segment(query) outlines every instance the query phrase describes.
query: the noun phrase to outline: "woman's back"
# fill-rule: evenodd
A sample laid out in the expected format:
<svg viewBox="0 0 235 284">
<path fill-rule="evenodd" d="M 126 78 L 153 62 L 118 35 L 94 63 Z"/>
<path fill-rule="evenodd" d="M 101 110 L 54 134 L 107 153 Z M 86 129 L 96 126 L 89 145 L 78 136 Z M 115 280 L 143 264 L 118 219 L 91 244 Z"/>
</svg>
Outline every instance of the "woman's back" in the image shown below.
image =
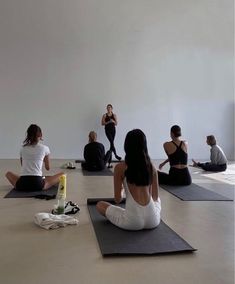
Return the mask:
<svg viewBox="0 0 235 284">
<path fill-rule="evenodd" d="M 154 228 L 160 224 L 161 201 L 158 197 L 156 201 L 153 200 L 151 193 L 152 189 L 152 185 L 144 186 L 137 186 L 133 184 L 128 183 L 125 177 L 122 182 L 124 187 L 126 196 L 125 209 L 113 205 L 109 206 L 106 212 L 106 217 L 114 224 L 124 229 L 133 230 L 149 229 Z"/>
<path fill-rule="evenodd" d="M 170 155 L 174 153 L 176 151 L 177 147 L 180 147 L 183 151 L 187 153 L 187 144 L 186 142 L 182 140 L 177 140 L 179 141 L 171 141 L 164 143 L 164 148 L 167 152 L 168 155 Z"/>
<path fill-rule="evenodd" d="M 170 164 L 170 166 L 187 166 L 187 162 L 188 158 L 186 142 L 179 140 L 177 141 L 166 142 L 164 145 L 164 148 L 168 156 Z"/>
<path fill-rule="evenodd" d="M 146 185 L 145 186 L 133 184 L 128 182 L 125 176 L 125 172 L 127 168 L 127 166 L 124 162 L 117 165 L 119 168 L 121 173 L 119 174 L 122 176 L 123 184 L 125 191 L 130 193 L 135 202 L 142 206 L 143 206 L 147 205 L 152 197 L 152 184 Z M 156 179 L 156 171 L 154 168 L 153 175 L 153 181 L 155 177 Z"/>
<path fill-rule="evenodd" d="M 126 165 L 125 163 L 121 163 L 116 166 L 118 169 L 118 176 L 121 177 L 121 182 L 124 188 L 126 197 L 125 209 L 118 207 L 113 205 L 108 207 L 106 213 L 106 217 L 114 224 L 124 229 L 133 230 L 150 229 L 156 227 L 160 222 L 161 202 L 159 197 L 155 201 L 152 195 L 152 191 L 154 187 L 152 184 L 145 186 L 141 186 L 133 184 L 128 183 L 125 175 Z M 155 188 L 156 192 L 158 190 Z"/>
<path fill-rule="evenodd" d="M 40 143 L 38 143 L 34 145 L 27 145 L 22 147 L 20 153 L 21 158 L 22 162 L 22 175 L 42 176 L 42 171 L 43 161 L 45 157 L 45 156 L 49 155 L 50 151 L 48 147 Z"/>
<path fill-rule="evenodd" d="M 135 202 L 142 206 L 146 206 L 149 202 L 151 198 L 150 189 L 151 186 L 137 186 L 132 184 L 128 184 L 126 181 L 126 184 L 128 188 L 129 192 L 134 200 L 135 200 Z M 124 187 L 126 190 L 125 186 Z"/>
</svg>

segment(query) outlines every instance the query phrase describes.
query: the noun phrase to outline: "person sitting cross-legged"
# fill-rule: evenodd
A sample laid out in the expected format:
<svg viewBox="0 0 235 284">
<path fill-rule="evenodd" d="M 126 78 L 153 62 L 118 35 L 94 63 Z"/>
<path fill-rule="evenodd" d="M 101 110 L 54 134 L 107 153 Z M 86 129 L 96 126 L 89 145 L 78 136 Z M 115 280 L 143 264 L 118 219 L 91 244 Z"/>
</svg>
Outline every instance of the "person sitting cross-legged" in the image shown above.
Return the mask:
<svg viewBox="0 0 235 284">
<path fill-rule="evenodd" d="M 118 227 L 128 230 L 134 230 L 151 229 L 157 227 L 160 223 L 161 201 L 159 197 L 158 174 L 150 159 L 148 153 L 146 135 L 139 129 L 135 129 L 127 133 L 124 145 L 125 153 L 125 161 L 117 164 L 114 170 L 114 198 L 116 205 L 113 205 L 105 201 L 99 201 L 96 206 L 98 212 L 107 218 L 112 223 Z M 123 191 L 125 191 L 126 200 L 124 209 L 118 206 L 117 205 L 122 201 Z"/>
<path fill-rule="evenodd" d="M 43 176 L 43 170 L 44 166 L 47 171 L 51 170 L 50 169 L 50 160 L 49 156 L 50 152 L 49 147 L 42 143 L 42 131 L 40 127 L 35 124 L 31 124 L 28 128 L 26 133 L 26 137 L 21 148 L 20 153 L 21 171 L 21 175 L 19 175 L 9 171 L 5 175 L 8 180 L 17 190 L 22 191 L 35 191 L 46 190 L 50 188 L 51 186 L 56 185 L 59 181 L 60 176 L 64 174 L 62 171 L 52 176 Z"/>
<path fill-rule="evenodd" d="M 188 160 L 187 145 L 186 141 L 181 140 L 181 128 L 177 125 L 173 125 L 170 131 L 170 135 L 172 140 L 163 144 L 164 149 L 168 157 L 166 160 L 159 165 L 159 169 L 161 170 L 164 165 L 168 163 L 170 164 L 170 168 L 169 173 L 163 172 L 164 171 L 158 171 L 159 184 L 178 185 L 189 185 L 193 182 L 189 171 L 187 165 Z"/>
<path fill-rule="evenodd" d="M 197 162 L 193 159 L 192 159 L 194 168 L 195 167 L 197 167 L 201 168 L 206 171 L 217 172 L 221 172 L 226 170 L 227 168 L 227 159 L 221 147 L 216 144 L 216 140 L 214 136 L 215 135 L 209 135 L 208 137 L 207 135 L 206 143 L 211 147 L 210 154 L 210 162 L 203 163 Z"/>
<path fill-rule="evenodd" d="M 89 171 L 101 171 L 105 169 L 107 162 L 108 164 L 108 168 L 112 167 L 110 166 L 111 161 L 111 151 L 107 151 L 106 155 L 105 152 L 104 144 L 97 142 L 97 136 L 96 132 L 92 131 L 89 134 L 88 139 L 89 137 L 89 142 L 84 148 L 84 156 L 85 162 L 82 162 L 81 167 L 82 165 L 82 169 Z"/>
</svg>

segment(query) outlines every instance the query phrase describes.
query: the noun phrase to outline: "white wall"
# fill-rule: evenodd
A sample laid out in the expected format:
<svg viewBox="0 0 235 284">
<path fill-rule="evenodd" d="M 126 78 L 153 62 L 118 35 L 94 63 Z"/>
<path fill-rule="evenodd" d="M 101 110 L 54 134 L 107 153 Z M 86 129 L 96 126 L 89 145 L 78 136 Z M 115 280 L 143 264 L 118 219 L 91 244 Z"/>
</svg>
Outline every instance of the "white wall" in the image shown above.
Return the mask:
<svg viewBox="0 0 235 284">
<path fill-rule="evenodd" d="M 142 128 L 147 136 L 151 158 L 161 158 L 165 156 L 161 144 L 169 138 L 169 129 L 171 125 L 178 124 L 182 126 L 184 138 L 188 140 L 190 156 L 196 158 L 209 158 L 209 150 L 205 143 L 205 135 L 215 134 L 219 143 L 224 149 L 229 158 L 234 158 L 234 120 L 233 71 L 233 0 L 225 0 L 103 0 L 0 0 L 0 158 L 16 158 L 28 124 L 37 123 L 42 127 L 46 144 L 51 148 L 53 158 L 75 158 L 82 157 L 83 147 L 87 140 L 87 135 L 90 130 L 96 130 L 100 141 L 109 146 L 100 122 L 107 103 L 112 103 L 119 122 L 117 129 L 116 146 L 119 153 L 123 156 L 123 143 L 126 132 L 133 128 Z"/>
</svg>

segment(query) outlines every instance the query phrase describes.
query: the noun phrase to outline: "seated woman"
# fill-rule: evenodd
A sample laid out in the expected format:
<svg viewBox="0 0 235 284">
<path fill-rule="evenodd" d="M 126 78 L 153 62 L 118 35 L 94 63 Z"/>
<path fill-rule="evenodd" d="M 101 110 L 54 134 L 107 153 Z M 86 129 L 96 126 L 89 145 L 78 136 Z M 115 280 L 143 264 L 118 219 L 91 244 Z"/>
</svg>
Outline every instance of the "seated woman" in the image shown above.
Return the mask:
<svg viewBox="0 0 235 284">
<path fill-rule="evenodd" d="M 43 177 L 42 174 L 43 162 L 45 165 L 46 170 L 50 170 L 50 163 L 49 156 L 50 152 L 49 148 L 41 143 L 40 142 L 42 139 L 42 132 L 40 127 L 32 123 L 28 128 L 26 138 L 23 143 L 20 153 L 20 160 L 22 168 L 20 176 L 15 174 L 11 172 L 7 172 L 5 176 L 8 180 L 17 190 L 28 191 L 33 191 L 46 190 L 59 182 L 59 179 L 63 172 L 61 172 L 55 175 Z"/>
<path fill-rule="evenodd" d="M 181 133 L 181 129 L 178 125 L 171 126 L 170 136 L 171 134 L 172 141 L 168 142 L 165 142 L 163 146 L 166 153 L 169 158 L 159 165 L 159 169 L 161 170 L 164 165 L 169 162 L 170 164 L 170 169 L 168 174 L 160 171 L 158 171 L 159 184 L 180 185 L 190 185 L 192 181 L 187 165 L 188 154 L 187 153 L 187 145 L 185 141 L 180 140 Z"/>
<path fill-rule="evenodd" d="M 130 230 L 138 230 L 156 228 L 160 223 L 161 202 L 158 193 L 158 178 L 156 169 L 152 165 L 150 158 L 148 154 L 147 143 L 145 135 L 141 130 L 137 129 L 128 132 L 124 145 L 125 155 L 125 162 L 118 163 L 114 171 L 114 199 L 117 204 L 121 202 L 123 190 L 122 184 L 124 187 L 126 199 L 125 209 L 115 205 L 111 205 L 110 203 L 102 201 L 98 202 L 96 206 L 98 211 L 108 219 L 113 224 L 123 229 Z"/>
<path fill-rule="evenodd" d="M 111 160 L 111 151 L 108 151 L 105 156 L 105 149 L 103 144 L 98 142 L 97 141 L 97 136 L 96 132 L 92 131 L 89 134 L 88 139 L 89 137 L 89 142 L 84 148 L 84 156 L 85 162 L 82 162 L 81 167 L 82 165 L 82 169 L 89 171 L 101 171 L 105 168 L 107 163 L 110 165 L 107 167 L 112 167 L 110 166 Z"/>
<path fill-rule="evenodd" d="M 221 147 L 216 144 L 216 140 L 214 136 L 212 135 L 208 135 L 210 136 L 207 136 L 206 142 L 210 147 L 211 145 L 210 156 L 210 162 L 202 163 L 197 162 L 193 159 L 192 159 L 194 168 L 195 167 L 197 167 L 201 168 L 206 171 L 218 172 L 225 171 L 227 168 L 227 159 Z"/>
</svg>

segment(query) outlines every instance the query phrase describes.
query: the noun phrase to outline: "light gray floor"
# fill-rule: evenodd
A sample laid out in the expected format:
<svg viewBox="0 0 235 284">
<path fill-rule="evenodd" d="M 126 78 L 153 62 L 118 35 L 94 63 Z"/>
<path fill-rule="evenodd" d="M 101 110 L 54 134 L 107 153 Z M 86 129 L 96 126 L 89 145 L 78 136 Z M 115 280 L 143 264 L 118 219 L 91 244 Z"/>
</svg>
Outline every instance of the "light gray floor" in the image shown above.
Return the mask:
<svg viewBox="0 0 235 284">
<path fill-rule="evenodd" d="M 78 226 L 72 226 L 49 231 L 37 227 L 33 222 L 34 215 L 39 212 L 50 212 L 56 200 L 45 201 L 31 198 L 27 199 L 3 199 L 4 195 L 9 191 L 10 187 L 4 177 L 4 173 L 8 170 L 19 172 L 19 163 L 15 160 L 0 160 L 0 237 L 0 251 L 1 255 L 0 266 L 0 283 L 5 284 L 14 284 L 81 283 L 123 283 L 133 283 L 190 284 L 194 283 L 219 284 L 234 284 L 234 203 L 221 201 L 197 202 L 182 201 L 165 191 L 160 189 L 160 195 L 162 202 L 162 219 L 191 245 L 199 250 L 195 253 L 189 254 L 143 257 L 115 257 L 103 258 L 100 252 L 93 228 L 91 223 L 86 205 L 86 199 L 96 197 L 113 197 L 113 184 L 112 177 L 83 177 L 80 170 L 80 164 L 76 164 L 77 170 L 65 170 L 67 174 L 67 199 L 78 203 L 81 209 Z M 191 168 L 194 183 L 206 184 L 207 188 L 219 192 L 217 188 L 212 187 L 219 182 L 203 177 L 196 169 Z M 51 174 L 60 170 L 60 166 L 68 160 L 53 160 Z M 230 190 L 223 190 L 222 194 L 229 196 L 234 195 L 234 187 Z"/>
</svg>

